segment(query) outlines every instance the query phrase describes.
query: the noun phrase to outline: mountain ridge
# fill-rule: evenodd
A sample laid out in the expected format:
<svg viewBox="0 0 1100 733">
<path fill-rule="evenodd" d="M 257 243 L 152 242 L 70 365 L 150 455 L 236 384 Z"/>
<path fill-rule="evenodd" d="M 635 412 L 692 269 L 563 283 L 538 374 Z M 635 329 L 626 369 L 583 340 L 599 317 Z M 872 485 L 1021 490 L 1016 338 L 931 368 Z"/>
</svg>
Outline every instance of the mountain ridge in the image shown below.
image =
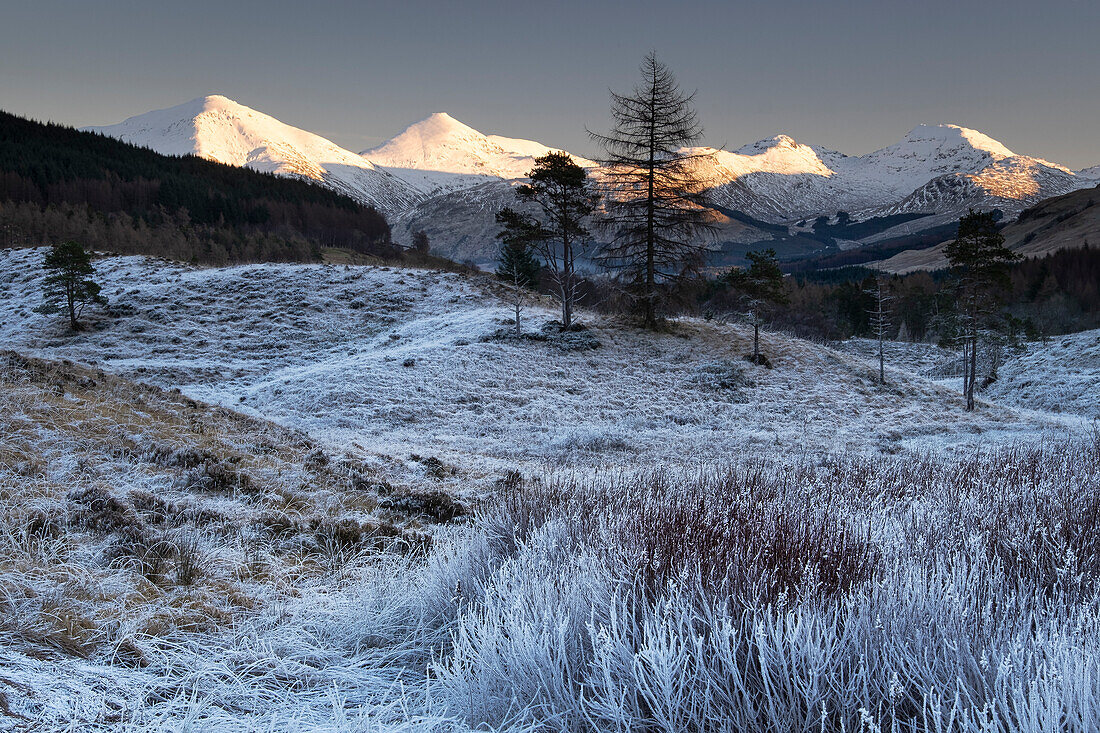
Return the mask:
<svg viewBox="0 0 1100 733">
<path fill-rule="evenodd" d="M 399 210 L 413 205 L 419 197 L 407 184 L 353 153 L 318 135 L 286 124 L 270 116 L 217 94 L 210 94 L 175 106 L 130 117 L 115 125 L 89 126 L 80 129 L 106 135 L 168 155 L 193 155 L 225 164 L 317 182 L 359 201 L 383 210 Z"/>
<path fill-rule="evenodd" d="M 476 186 L 492 179 L 516 179 L 525 177 L 534 164 L 534 159 L 555 150 L 536 141 L 493 135 L 486 135 L 442 112 L 437 112 L 407 128 L 381 145 L 363 151 L 359 154 L 372 164 L 393 173 L 428 195 Z M 595 162 L 570 154 L 583 167 L 594 167 Z"/>
<path fill-rule="evenodd" d="M 119 124 L 88 128 L 171 154 L 194 154 L 224 162 L 312 180 L 376 206 L 407 234 L 422 228 L 434 232 L 433 249 L 455 259 L 483 259 L 497 244 L 489 235 L 495 210 L 507 199 L 507 191 L 533 167 L 534 159 L 555 149 L 536 141 L 482 133 L 441 111 L 413 124 L 382 144 L 355 154 L 307 131 L 296 129 L 220 95 L 208 95 L 179 106 L 132 117 Z M 716 207 L 742 212 L 757 220 L 797 230 L 804 222 L 845 211 L 857 221 L 900 214 L 926 214 L 918 223 L 907 223 L 904 228 L 940 226 L 971 208 L 998 209 L 1009 219 L 1041 200 L 1093 185 L 1100 179 L 1100 166 L 1075 172 L 1063 165 L 1016 153 L 987 134 L 955 124 L 919 124 L 897 142 L 862 155 L 849 155 L 779 134 L 730 151 L 703 146 L 684 149 L 700 157 L 697 170 L 707 184 Z M 857 246 L 899 234 L 888 230 L 844 246 Z M 598 173 L 598 163 L 570 153 L 578 164 Z"/>
</svg>

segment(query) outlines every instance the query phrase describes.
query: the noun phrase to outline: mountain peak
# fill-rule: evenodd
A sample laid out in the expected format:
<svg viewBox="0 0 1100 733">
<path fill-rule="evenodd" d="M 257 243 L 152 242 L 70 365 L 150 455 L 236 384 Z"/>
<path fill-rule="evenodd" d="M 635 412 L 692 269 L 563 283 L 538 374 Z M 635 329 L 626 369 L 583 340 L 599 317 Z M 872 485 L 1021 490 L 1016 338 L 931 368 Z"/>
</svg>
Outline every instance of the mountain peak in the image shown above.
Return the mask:
<svg viewBox="0 0 1100 733">
<path fill-rule="evenodd" d="M 1014 157 L 1015 153 L 998 141 L 976 130 L 953 124 L 920 124 L 908 132 L 899 145 L 908 143 L 924 147 L 953 148 L 957 149 L 967 147 L 987 153 L 996 159 Z"/>
<path fill-rule="evenodd" d="M 424 119 L 409 126 L 395 137 L 379 146 L 360 152 L 365 157 L 381 161 L 387 159 L 397 159 L 412 160 L 436 148 L 445 147 L 467 147 L 472 146 L 483 147 L 488 143 L 485 135 L 457 120 L 445 112 L 436 112 Z M 395 163 L 389 164 L 401 167 Z"/>
<path fill-rule="evenodd" d="M 790 136 L 786 134 L 780 134 L 769 138 L 766 138 L 739 148 L 736 152 L 742 155 L 757 155 L 772 149 L 796 150 L 803 146 Z"/>
<path fill-rule="evenodd" d="M 211 94 L 193 99 L 180 105 L 131 117 L 119 124 L 83 129 L 97 132 L 168 155 L 194 155 L 228 165 L 249 167 L 255 170 L 317 181 L 365 203 L 392 210 L 406 209 L 418 196 L 408 185 L 375 168 L 360 156 L 318 135 L 289 125 L 219 94 Z"/>
<path fill-rule="evenodd" d="M 364 151 L 360 154 L 373 164 L 388 169 L 426 193 L 459 189 L 482 183 L 488 178 L 515 179 L 525 177 L 533 166 L 535 158 L 550 152 L 550 148 L 534 141 L 484 134 L 455 119 L 445 112 L 438 112 L 410 126 L 393 138 L 379 146 Z M 573 156 L 581 166 L 592 163 Z"/>
</svg>

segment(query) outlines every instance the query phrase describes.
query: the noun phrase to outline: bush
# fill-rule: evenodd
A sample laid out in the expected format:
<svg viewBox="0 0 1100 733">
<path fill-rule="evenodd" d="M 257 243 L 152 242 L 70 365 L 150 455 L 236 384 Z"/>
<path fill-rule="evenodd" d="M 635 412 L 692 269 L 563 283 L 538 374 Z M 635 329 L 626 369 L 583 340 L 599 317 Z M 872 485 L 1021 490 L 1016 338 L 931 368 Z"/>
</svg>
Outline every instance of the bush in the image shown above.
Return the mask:
<svg viewBox="0 0 1100 733">
<path fill-rule="evenodd" d="M 846 456 L 791 464 L 752 460 L 694 475 L 653 472 L 596 483 L 548 477 L 507 489 L 477 513 L 478 534 L 465 555 L 453 550 L 429 570 L 457 609 L 448 626 L 451 642 L 433 666 L 433 696 L 472 726 L 524 726 L 561 730 L 943 731 L 1090 730 L 1100 712 L 1100 608 L 1100 498 L 1100 444 L 1076 444 L 1009 450 L 966 458 L 867 458 Z"/>
</svg>

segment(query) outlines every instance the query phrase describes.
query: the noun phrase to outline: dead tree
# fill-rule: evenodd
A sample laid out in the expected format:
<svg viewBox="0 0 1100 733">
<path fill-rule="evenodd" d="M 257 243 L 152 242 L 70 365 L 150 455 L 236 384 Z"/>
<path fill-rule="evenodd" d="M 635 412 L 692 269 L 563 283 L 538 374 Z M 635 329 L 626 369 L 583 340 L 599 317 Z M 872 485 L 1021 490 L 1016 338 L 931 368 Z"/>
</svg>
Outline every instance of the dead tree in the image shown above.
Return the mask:
<svg viewBox="0 0 1100 733">
<path fill-rule="evenodd" d="M 892 326 L 891 313 L 889 304 L 894 298 L 884 287 L 884 283 L 876 278 L 874 287 L 863 291 L 874 299 L 871 307 L 868 312 L 872 334 L 878 340 L 878 352 L 880 384 L 886 385 L 884 365 L 884 343 Z"/>
</svg>

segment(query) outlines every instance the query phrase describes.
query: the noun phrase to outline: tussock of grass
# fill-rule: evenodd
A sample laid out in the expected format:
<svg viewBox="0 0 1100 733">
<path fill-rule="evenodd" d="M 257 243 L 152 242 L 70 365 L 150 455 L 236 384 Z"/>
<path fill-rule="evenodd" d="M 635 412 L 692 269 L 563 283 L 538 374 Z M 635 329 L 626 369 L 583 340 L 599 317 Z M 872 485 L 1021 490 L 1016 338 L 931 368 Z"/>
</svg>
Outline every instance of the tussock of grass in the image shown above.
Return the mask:
<svg viewBox="0 0 1100 733">
<path fill-rule="evenodd" d="M 47 362 L 4 352 L 0 359 L 0 505 L 0 635 L 30 651 L 145 663 L 150 648 L 186 633 L 216 634 L 304 584 L 332 578 L 373 552 L 423 552 L 430 541 L 409 515 L 389 508 L 386 520 L 378 516 L 379 496 L 369 487 L 386 483 L 376 470 L 350 458 L 332 459 L 304 435 L 192 400 L 174 392 L 140 385 L 69 363 Z"/>
</svg>

